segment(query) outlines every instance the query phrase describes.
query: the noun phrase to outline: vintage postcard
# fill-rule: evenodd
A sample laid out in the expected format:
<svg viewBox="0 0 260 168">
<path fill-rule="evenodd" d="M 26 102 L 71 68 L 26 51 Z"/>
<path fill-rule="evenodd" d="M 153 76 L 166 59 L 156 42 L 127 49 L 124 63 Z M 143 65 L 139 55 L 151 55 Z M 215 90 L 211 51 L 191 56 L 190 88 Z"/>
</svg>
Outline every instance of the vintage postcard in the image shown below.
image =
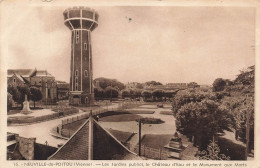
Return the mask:
<svg viewBox="0 0 260 168">
<path fill-rule="evenodd" d="M 259 146 L 259 76 L 260 12 L 260 1 L 248 1 L 240 0 L 235 3 L 231 1 L 141 1 L 101 1 L 13 0 L 4 0 L 0 2 L 1 68 L 1 134 L 0 167 L 14 168 L 43 167 L 148 167 L 260 167 Z"/>
</svg>

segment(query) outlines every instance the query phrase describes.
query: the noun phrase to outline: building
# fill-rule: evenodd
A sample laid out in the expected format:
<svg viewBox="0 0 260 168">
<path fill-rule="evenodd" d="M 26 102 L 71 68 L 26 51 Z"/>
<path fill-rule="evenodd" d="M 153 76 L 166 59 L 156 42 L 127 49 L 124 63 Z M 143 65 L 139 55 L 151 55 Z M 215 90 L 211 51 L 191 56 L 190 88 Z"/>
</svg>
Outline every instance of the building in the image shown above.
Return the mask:
<svg viewBox="0 0 260 168">
<path fill-rule="evenodd" d="M 91 38 L 91 33 L 98 25 L 98 19 L 99 15 L 93 9 L 82 7 L 73 7 L 75 8 L 70 8 L 64 11 L 63 16 L 64 14 L 64 24 L 70 29 L 72 34 L 71 39 L 71 61 L 70 78 L 70 82 L 69 103 L 72 105 L 89 106 L 94 103 L 94 99 L 93 76 L 92 61 Z"/>
<path fill-rule="evenodd" d="M 36 138 L 27 138 L 19 136 L 19 134 L 12 133 L 8 132 L 7 135 L 7 160 L 45 160 L 50 156 L 57 151 L 58 148 L 54 147 L 48 145 L 48 143 L 42 144 L 36 142 Z"/>
<path fill-rule="evenodd" d="M 118 140 L 110 133 L 97 123 L 90 113 L 90 116 L 88 120 L 72 135 L 70 139 L 51 156 L 50 155 L 49 160 L 139 160 L 143 159 L 128 149 Z"/>
<path fill-rule="evenodd" d="M 55 80 L 55 77 L 53 76 L 45 70 L 29 69 L 9 69 L 7 72 L 7 82 L 8 86 L 12 86 L 14 87 L 27 85 L 29 87 L 34 86 L 40 89 L 43 96 L 42 101 L 45 104 L 49 104 L 56 103 L 57 99 L 57 84 Z"/>
</svg>

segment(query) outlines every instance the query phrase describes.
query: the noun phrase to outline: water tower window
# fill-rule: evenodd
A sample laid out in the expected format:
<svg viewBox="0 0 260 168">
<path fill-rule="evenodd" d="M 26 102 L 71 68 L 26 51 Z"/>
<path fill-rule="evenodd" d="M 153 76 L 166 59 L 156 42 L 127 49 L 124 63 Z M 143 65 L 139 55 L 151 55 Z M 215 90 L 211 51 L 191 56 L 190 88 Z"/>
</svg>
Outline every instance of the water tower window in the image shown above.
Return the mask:
<svg viewBox="0 0 260 168">
<path fill-rule="evenodd" d="M 87 50 L 87 43 L 84 43 L 84 49 Z"/>
<path fill-rule="evenodd" d="M 84 76 L 87 77 L 88 77 L 88 71 L 86 69 L 84 72 Z"/>
<path fill-rule="evenodd" d="M 76 43 L 79 43 L 79 30 L 76 30 Z"/>
</svg>

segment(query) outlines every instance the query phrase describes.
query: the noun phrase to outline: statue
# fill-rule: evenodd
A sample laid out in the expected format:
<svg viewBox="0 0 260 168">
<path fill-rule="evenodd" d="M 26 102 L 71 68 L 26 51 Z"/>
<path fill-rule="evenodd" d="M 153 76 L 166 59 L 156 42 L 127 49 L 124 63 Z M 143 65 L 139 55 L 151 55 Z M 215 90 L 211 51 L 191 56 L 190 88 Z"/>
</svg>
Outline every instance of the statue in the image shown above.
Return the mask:
<svg viewBox="0 0 260 168">
<path fill-rule="evenodd" d="M 25 99 L 23 103 L 23 108 L 21 112 L 22 114 L 26 114 L 33 113 L 30 111 L 29 102 L 27 99 L 27 96 L 25 93 Z"/>
</svg>

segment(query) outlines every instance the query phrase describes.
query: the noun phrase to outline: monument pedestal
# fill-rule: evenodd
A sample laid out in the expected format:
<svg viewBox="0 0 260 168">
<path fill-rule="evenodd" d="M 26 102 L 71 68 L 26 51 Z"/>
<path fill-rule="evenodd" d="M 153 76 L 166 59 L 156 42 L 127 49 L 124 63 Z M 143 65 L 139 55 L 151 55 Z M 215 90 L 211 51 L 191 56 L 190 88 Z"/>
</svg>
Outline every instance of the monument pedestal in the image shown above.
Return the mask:
<svg viewBox="0 0 260 168">
<path fill-rule="evenodd" d="M 174 136 L 173 136 L 168 144 L 163 147 L 166 148 L 168 151 L 168 158 L 171 159 L 181 159 L 182 155 L 182 151 L 184 150 L 184 145 L 183 147 L 182 142 L 181 137 L 180 139 L 177 132 L 175 132 Z"/>
</svg>

